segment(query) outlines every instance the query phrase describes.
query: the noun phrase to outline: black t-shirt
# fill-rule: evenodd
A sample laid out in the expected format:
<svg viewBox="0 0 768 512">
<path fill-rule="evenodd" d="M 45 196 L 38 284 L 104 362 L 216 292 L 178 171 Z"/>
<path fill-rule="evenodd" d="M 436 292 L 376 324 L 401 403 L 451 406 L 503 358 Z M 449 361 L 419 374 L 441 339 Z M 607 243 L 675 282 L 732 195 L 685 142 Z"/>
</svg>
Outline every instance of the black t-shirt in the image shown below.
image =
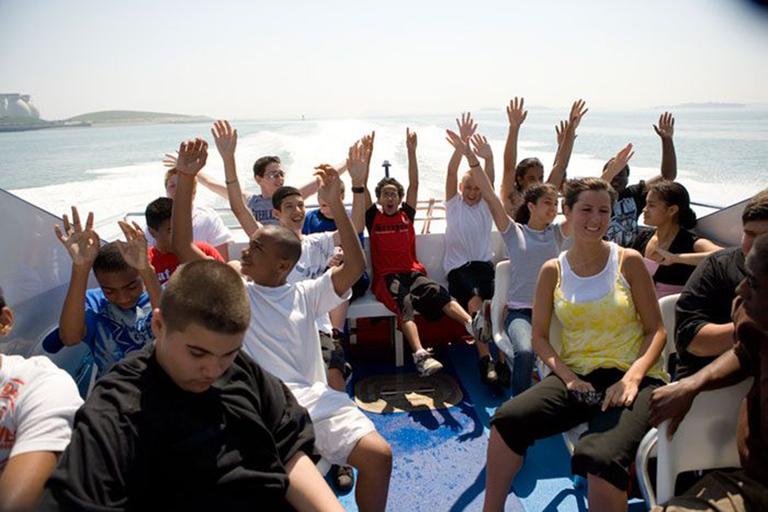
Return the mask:
<svg viewBox="0 0 768 512">
<path fill-rule="evenodd" d="M 691 265 L 677 263 L 670 265 L 660 265 L 653 276 L 654 282 L 659 283 L 682 286 L 686 284 L 696 267 Z M 674 254 L 693 253 L 695 243 L 698 238 L 690 232 L 684 229 L 680 229 L 669 247 L 668 251 Z M 638 251 L 644 256 L 646 248 L 655 231 L 654 229 L 641 228 L 630 243 L 629 247 Z"/>
<path fill-rule="evenodd" d="M 176 386 L 156 361 L 153 346 L 148 346 L 115 366 L 97 385 L 84 405 L 77 413 L 71 442 L 48 482 L 41 509 L 55 509 L 54 497 L 61 510 L 253 510 L 264 506 L 272 510 L 292 510 L 285 500 L 288 481 L 284 465 L 299 451 L 312 454 L 314 435 L 309 416 L 280 381 L 263 370 L 241 351 L 227 372 L 203 394 L 187 392 Z"/>
<path fill-rule="evenodd" d="M 731 310 L 737 286 L 745 276 L 745 258 L 739 246 L 719 251 L 707 257 L 694 271 L 687 283 L 676 305 L 676 326 L 675 343 L 679 361 L 676 378 L 679 379 L 691 375 L 713 361 L 716 357 L 699 357 L 687 352 L 687 348 L 700 329 L 707 323 L 720 324 L 727 324 L 731 322 Z"/>
<path fill-rule="evenodd" d="M 614 242 L 624 247 L 628 247 L 637 231 L 637 221 L 646 204 L 647 187 L 645 180 L 638 183 L 627 187 L 620 193 L 616 202 L 613 208 L 611 222 L 606 233 L 606 239 Z"/>
</svg>

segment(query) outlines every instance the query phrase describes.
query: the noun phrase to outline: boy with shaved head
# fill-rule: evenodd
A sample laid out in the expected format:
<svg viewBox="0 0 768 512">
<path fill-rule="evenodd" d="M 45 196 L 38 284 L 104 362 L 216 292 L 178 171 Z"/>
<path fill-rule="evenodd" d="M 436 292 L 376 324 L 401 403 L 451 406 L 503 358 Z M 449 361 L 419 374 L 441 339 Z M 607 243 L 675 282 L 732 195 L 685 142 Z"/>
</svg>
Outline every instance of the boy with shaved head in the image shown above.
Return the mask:
<svg viewBox="0 0 768 512">
<path fill-rule="evenodd" d="M 321 183 L 318 193 L 333 207 L 345 256 L 343 264 L 330 269 L 318 278 L 291 284 L 286 280 L 301 255 L 301 243 L 297 235 L 287 228 L 274 226 L 255 227 L 248 247 L 241 256 L 241 273 L 250 280 L 246 286 L 251 308 L 251 319 L 245 339 L 245 350 L 265 369 L 282 380 L 300 404 L 307 408 L 314 427 L 317 451 L 330 463 L 339 465 L 348 464 L 358 469 L 357 504 L 360 511 L 384 511 L 386 505 L 391 469 L 391 451 L 389 445 L 376 431 L 372 423 L 356 406 L 346 393 L 334 390 L 328 385 L 315 321 L 348 298 L 351 288 L 365 268 L 365 259 L 359 240 L 340 198 L 338 173 L 329 166 L 321 166 L 317 177 Z M 201 259 L 203 255 L 192 241 L 191 209 L 191 195 L 194 177 L 203 167 L 207 158 L 207 143 L 199 139 L 181 144 L 177 166 L 180 175 L 173 215 L 173 239 L 175 252 L 183 262 Z M 351 151 L 351 159 L 362 160 L 362 154 Z M 258 226 L 252 215 L 248 221 L 252 227 Z"/>
<path fill-rule="evenodd" d="M 309 417 L 287 388 L 240 350 L 251 314 L 243 281 L 235 270 L 219 261 L 195 261 L 180 268 L 169 280 L 151 322 L 157 340 L 116 365 L 96 386 L 77 416 L 71 444 L 47 484 L 39 510 L 250 510 L 264 503 L 274 510 L 343 510 L 308 456 L 313 450 L 313 434 Z"/>
</svg>

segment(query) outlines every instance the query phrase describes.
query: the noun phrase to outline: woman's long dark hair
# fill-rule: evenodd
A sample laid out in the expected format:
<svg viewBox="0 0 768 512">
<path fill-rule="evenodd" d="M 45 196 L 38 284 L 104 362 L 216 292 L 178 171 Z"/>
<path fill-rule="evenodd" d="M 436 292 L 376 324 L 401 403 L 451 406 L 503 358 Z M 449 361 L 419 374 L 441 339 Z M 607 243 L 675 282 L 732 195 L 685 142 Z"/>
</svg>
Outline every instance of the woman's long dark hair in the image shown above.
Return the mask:
<svg viewBox="0 0 768 512">
<path fill-rule="evenodd" d="M 514 217 L 515 222 L 522 224 L 527 224 L 530 220 L 531 213 L 527 203 L 536 204 L 540 198 L 550 193 L 557 195 L 557 188 L 553 185 L 549 183 L 538 183 L 528 188 L 523 197 L 523 202 L 517 210 Z"/>
<path fill-rule="evenodd" d="M 686 230 L 691 229 L 696 226 L 697 220 L 696 213 L 690 208 L 690 198 L 687 189 L 682 185 L 676 182 L 663 180 L 655 183 L 650 186 L 648 192 L 654 191 L 668 206 L 678 206 L 678 211 L 673 220 Z"/>
</svg>

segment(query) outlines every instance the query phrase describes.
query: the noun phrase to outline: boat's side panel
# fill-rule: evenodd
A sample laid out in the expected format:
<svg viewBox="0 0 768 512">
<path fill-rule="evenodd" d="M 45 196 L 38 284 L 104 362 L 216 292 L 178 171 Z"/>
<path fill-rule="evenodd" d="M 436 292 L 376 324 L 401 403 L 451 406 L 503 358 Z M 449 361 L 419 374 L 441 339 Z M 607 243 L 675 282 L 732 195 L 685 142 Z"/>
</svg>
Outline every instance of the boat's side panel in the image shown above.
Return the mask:
<svg viewBox="0 0 768 512">
<path fill-rule="evenodd" d="M 42 353 L 41 342 L 45 335 L 57 326 L 71 271 L 71 260 L 66 251 L 54 234 L 53 226 L 61 220 L 4 190 L 0 189 L 0 267 L 0 283 L 7 302 L 14 312 L 15 326 L 11 336 L 2 340 L 0 352 L 28 356 Z M 84 346 L 76 349 L 65 349 L 51 357 L 60 366 L 73 373 L 79 365 L 83 355 Z"/>
<path fill-rule="evenodd" d="M 740 245 L 743 231 L 741 217 L 744 209 L 749 199 L 745 200 L 705 216 L 699 219 L 696 226 L 696 230 L 699 235 L 714 241 L 724 246 L 735 246 Z"/>
</svg>

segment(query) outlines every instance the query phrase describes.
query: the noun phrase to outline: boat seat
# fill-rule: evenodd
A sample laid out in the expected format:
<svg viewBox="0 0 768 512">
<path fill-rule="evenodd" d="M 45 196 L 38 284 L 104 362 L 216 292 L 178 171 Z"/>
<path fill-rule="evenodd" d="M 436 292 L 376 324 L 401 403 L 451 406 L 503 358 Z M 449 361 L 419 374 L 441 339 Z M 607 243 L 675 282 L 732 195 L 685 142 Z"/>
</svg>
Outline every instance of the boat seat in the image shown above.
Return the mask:
<svg viewBox="0 0 768 512">
<path fill-rule="evenodd" d="M 648 480 L 641 481 L 641 489 L 648 505 L 652 507 L 660 503 L 664 503 L 674 496 L 675 486 L 678 475 L 688 471 L 741 467 L 736 440 L 739 411 L 742 401 L 754 381 L 751 377 L 735 385 L 724 388 L 700 393 L 695 399 L 690 410 L 679 426 L 672 440 L 667 439 L 668 419 L 659 426 L 656 438 L 657 464 L 657 483 L 656 494 L 648 484 Z"/>
</svg>

